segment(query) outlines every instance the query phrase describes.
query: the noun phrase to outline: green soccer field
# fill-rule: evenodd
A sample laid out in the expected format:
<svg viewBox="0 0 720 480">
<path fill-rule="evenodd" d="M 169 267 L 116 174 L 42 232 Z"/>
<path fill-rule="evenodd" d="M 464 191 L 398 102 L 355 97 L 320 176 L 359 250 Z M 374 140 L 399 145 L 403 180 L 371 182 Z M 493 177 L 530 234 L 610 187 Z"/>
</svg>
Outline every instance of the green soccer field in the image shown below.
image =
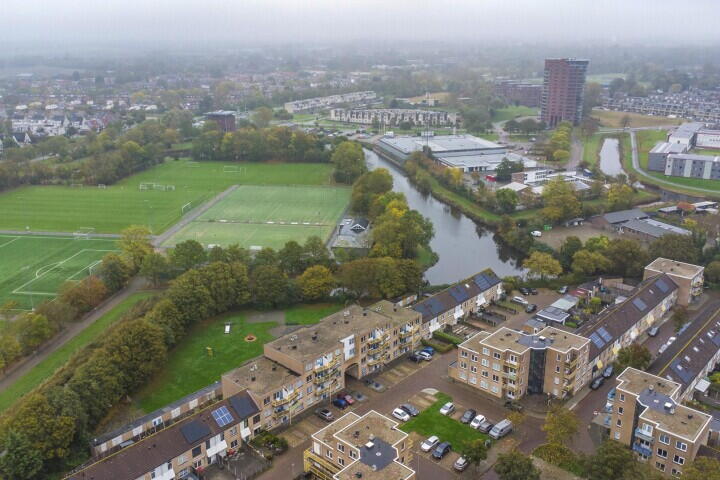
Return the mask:
<svg viewBox="0 0 720 480">
<path fill-rule="evenodd" d="M 164 246 L 171 246 L 191 238 L 205 245 L 216 244 L 224 246 L 236 243 L 244 247 L 261 247 L 282 248 L 286 242 L 293 240 L 303 243 L 309 236 L 318 236 L 324 240 L 328 238 L 349 202 L 351 192 L 349 188 L 340 187 L 276 186 L 243 185 L 165 242 Z"/>
<path fill-rule="evenodd" d="M 327 164 L 298 164 L 270 163 L 236 164 L 217 162 L 195 162 L 180 160 L 167 162 L 103 188 L 96 186 L 67 187 L 63 186 L 33 186 L 16 189 L 0 195 L 0 229 L 43 231 L 72 232 L 84 227 L 93 228 L 95 232 L 118 233 L 127 226 L 135 224 L 149 225 L 154 234 L 160 233 L 178 221 L 183 214 L 234 184 L 285 185 L 289 184 L 312 185 L 323 185 L 329 182 L 332 166 Z"/>
<path fill-rule="evenodd" d="M 117 250 L 116 241 L 111 239 L 78 239 L 71 237 L 24 235 L 18 236 L 0 235 L 0 305 L 10 301 L 17 302 L 17 309 L 29 309 L 43 301 L 55 297 L 59 287 L 66 281 L 77 281 L 87 276 L 106 254 Z"/>
</svg>

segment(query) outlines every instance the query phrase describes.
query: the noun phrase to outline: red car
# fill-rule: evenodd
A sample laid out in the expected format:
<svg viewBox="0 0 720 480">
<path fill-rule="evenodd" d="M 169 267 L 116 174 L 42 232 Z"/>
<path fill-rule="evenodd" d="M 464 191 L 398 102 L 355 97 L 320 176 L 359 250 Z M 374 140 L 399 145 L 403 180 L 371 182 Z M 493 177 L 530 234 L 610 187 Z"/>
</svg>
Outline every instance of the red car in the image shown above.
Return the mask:
<svg viewBox="0 0 720 480">
<path fill-rule="evenodd" d="M 355 402 L 355 400 L 351 395 L 347 394 L 341 393 L 337 395 L 337 398 L 342 399 L 346 401 L 348 405 L 353 405 Z"/>
</svg>

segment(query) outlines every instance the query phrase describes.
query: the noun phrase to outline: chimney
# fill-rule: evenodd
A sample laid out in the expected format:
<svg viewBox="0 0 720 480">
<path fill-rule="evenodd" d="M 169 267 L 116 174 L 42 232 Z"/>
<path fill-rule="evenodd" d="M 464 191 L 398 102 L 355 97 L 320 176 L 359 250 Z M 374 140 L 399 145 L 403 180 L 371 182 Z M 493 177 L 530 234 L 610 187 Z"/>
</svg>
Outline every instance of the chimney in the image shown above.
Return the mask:
<svg viewBox="0 0 720 480">
<path fill-rule="evenodd" d="M 675 410 L 673 403 L 669 402 L 666 402 L 664 405 L 665 411 L 670 414 L 673 414 Z"/>
</svg>

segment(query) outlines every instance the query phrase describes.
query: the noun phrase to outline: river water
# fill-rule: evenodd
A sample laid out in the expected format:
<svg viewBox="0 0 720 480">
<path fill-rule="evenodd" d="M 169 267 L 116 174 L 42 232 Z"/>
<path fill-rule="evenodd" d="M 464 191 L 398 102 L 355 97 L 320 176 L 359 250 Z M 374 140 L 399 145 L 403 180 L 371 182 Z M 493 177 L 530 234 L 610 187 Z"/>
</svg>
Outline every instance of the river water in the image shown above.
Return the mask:
<svg viewBox="0 0 720 480">
<path fill-rule="evenodd" d="M 425 277 L 431 285 L 444 284 L 457 282 L 489 267 L 499 276 L 520 275 L 524 272 L 517 265 L 517 261 L 512 251 L 495 242 L 492 231 L 478 226 L 469 218 L 459 212 L 455 212 L 448 206 L 428 195 L 423 195 L 411 184 L 400 168 L 369 150 L 365 149 L 365 155 L 368 169 L 386 168 L 393 177 L 393 190 L 404 193 L 410 206 L 432 221 L 435 234 L 429 246 L 439 255 L 439 262 L 426 271 Z"/>
<path fill-rule="evenodd" d="M 600 151 L 600 168 L 603 173 L 607 175 L 614 176 L 625 173 L 620 160 L 619 141 L 617 138 L 605 138 Z"/>
</svg>

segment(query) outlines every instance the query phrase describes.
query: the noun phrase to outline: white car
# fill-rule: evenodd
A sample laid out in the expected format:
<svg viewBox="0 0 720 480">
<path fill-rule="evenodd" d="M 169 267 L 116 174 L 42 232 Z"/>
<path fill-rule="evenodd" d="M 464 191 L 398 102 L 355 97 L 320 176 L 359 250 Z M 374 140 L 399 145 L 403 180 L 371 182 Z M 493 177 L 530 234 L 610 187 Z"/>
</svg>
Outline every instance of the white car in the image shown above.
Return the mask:
<svg viewBox="0 0 720 480">
<path fill-rule="evenodd" d="M 407 422 L 411 418 L 409 414 L 400 408 L 395 408 L 392 413 L 392 416 L 404 422 Z"/>
<path fill-rule="evenodd" d="M 477 428 L 486 420 L 484 416 L 479 414 L 471 421 L 470 426 L 475 429 L 479 429 Z"/>
<path fill-rule="evenodd" d="M 423 442 L 422 442 L 421 446 L 421 450 L 424 452 L 428 452 L 432 450 L 439 442 L 439 438 L 436 436 L 431 436 Z"/>
<path fill-rule="evenodd" d="M 425 351 L 420 351 L 415 354 L 424 360 L 428 361 L 432 360 L 432 355 Z"/>
<path fill-rule="evenodd" d="M 453 412 L 455 409 L 454 404 L 451 402 L 447 402 L 447 403 L 443 405 L 439 411 L 440 415 L 446 415 L 446 416 Z"/>
<path fill-rule="evenodd" d="M 536 230 L 531 232 L 531 235 L 535 237 L 540 237 L 542 236 L 542 232 Z"/>
</svg>

